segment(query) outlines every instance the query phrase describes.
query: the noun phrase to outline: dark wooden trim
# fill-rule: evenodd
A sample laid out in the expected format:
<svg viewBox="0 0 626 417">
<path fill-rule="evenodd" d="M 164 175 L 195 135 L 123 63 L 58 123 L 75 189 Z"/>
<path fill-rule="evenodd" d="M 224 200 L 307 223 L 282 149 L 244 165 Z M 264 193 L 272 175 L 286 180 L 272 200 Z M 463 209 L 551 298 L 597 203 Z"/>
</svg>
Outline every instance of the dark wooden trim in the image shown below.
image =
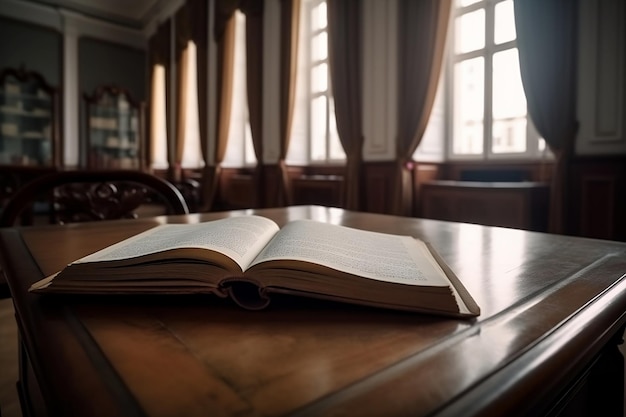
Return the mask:
<svg viewBox="0 0 626 417">
<path fill-rule="evenodd" d="M 613 156 L 577 157 L 572 160 L 568 204 L 571 221 L 569 228 L 574 235 L 607 239 L 626 241 L 626 217 L 620 214 L 626 212 L 626 155 L 611 155 Z M 449 161 L 437 163 L 416 162 L 413 172 L 414 188 L 414 216 L 419 217 L 423 215 L 424 196 L 423 184 L 432 180 L 459 180 L 463 178 L 490 178 L 498 181 L 515 178 L 533 182 L 551 183 L 553 167 L 553 160 L 541 161 L 491 161 L 487 164 L 483 161 Z M 265 206 L 278 207 L 279 165 L 266 165 L 263 190 L 257 190 L 254 181 L 254 168 L 224 168 L 220 181 L 217 209 L 258 207 L 258 202 L 254 195 L 258 192 L 265 193 Z M 367 212 L 391 214 L 394 190 L 395 166 L 394 161 L 365 161 L 363 165 L 363 205 L 360 210 Z M 294 178 L 296 187 L 307 186 L 303 178 L 315 178 L 319 193 L 314 192 L 310 186 L 307 196 L 301 201 L 311 204 L 341 206 L 342 202 L 337 196 L 336 180 L 344 174 L 344 167 L 340 165 L 328 166 L 287 166 L 293 195 Z M 548 210 L 543 203 L 533 208 L 534 212 Z M 321 179 L 325 177 L 330 181 L 324 185 Z"/>
<path fill-rule="evenodd" d="M 2 266 L 6 274 L 20 277 L 20 280 L 15 280 L 9 283 L 14 299 L 14 303 L 19 329 L 27 328 L 36 329 L 37 338 L 64 338 L 70 331 L 59 319 L 54 327 L 44 325 L 38 318 L 45 313 L 45 303 L 41 303 L 40 296 L 28 294 L 28 287 L 38 280 L 44 278 L 22 237 L 20 229 L 8 229 L 0 237 L 0 248 L 4 249 L 1 259 L 14 259 L 12 263 L 3 262 Z M 35 333 L 22 332 L 21 339 L 23 346 L 27 354 L 44 401 L 49 415 L 75 415 L 76 410 L 68 410 L 69 404 L 64 402 L 57 392 L 66 388 L 46 378 L 56 372 L 63 372 L 63 359 L 69 352 L 63 353 L 54 349 L 47 345 L 42 345 L 33 337 Z M 84 367 L 93 368 L 91 362 L 86 359 Z M 74 360 L 85 360 L 79 355 L 72 358 Z M 87 380 L 74 382 L 81 384 L 87 383 Z M 112 397 L 107 400 L 112 401 Z"/>
<path fill-rule="evenodd" d="M 570 199 L 569 228 L 573 234 L 588 237 L 626 241 L 626 191 L 626 155 L 614 155 L 610 157 L 593 157 L 575 158 L 570 164 L 570 182 L 569 191 Z"/>
</svg>

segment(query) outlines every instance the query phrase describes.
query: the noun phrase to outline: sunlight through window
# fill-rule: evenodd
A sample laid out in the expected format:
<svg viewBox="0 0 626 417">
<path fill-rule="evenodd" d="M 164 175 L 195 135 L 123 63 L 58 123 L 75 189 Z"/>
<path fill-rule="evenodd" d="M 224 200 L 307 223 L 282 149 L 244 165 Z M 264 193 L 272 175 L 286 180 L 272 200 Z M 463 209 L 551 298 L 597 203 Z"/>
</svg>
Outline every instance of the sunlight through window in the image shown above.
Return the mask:
<svg viewBox="0 0 626 417">
<path fill-rule="evenodd" d="M 245 22 L 245 15 L 238 10 L 235 14 L 236 23 L 235 32 L 234 68 L 231 116 L 229 128 L 229 137 L 225 157 L 223 163 L 224 166 L 240 167 L 248 165 L 253 165 L 257 163 L 253 145 L 250 125 L 249 120 L 249 111 L 247 98 L 246 63 Z"/>
<path fill-rule="evenodd" d="M 514 15 L 513 0 L 457 0 L 454 21 L 454 43 L 452 59 L 452 133 L 450 158 L 540 157 L 546 146 L 538 135 L 527 114 L 527 104 L 520 74 Z"/>
<path fill-rule="evenodd" d="M 301 11 L 300 23 L 298 67 L 296 86 L 296 99 L 293 118 L 290 147 L 287 160 L 292 163 L 324 163 L 336 161 L 345 161 L 346 157 L 338 135 L 335 115 L 334 102 L 332 94 L 328 52 L 328 27 L 326 2 L 322 0 L 303 0 Z"/>
<path fill-rule="evenodd" d="M 196 61 L 197 57 L 195 42 L 189 41 L 183 55 L 184 64 L 181 67 L 187 72 L 183 78 L 186 81 L 184 87 L 184 98 L 185 102 L 184 121 L 184 144 L 182 160 L 181 164 L 183 168 L 199 168 L 204 166 L 200 142 L 198 104 L 197 83 L 197 65 Z"/>
<path fill-rule="evenodd" d="M 167 156 L 166 108 L 165 101 L 165 69 L 163 65 L 155 65 L 152 70 L 153 71 L 152 82 L 152 95 L 150 112 L 151 116 L 150 119 L 151 157 L 150 164 L 152 169 L 167 169 L 168 165 Z"/>
</svg>

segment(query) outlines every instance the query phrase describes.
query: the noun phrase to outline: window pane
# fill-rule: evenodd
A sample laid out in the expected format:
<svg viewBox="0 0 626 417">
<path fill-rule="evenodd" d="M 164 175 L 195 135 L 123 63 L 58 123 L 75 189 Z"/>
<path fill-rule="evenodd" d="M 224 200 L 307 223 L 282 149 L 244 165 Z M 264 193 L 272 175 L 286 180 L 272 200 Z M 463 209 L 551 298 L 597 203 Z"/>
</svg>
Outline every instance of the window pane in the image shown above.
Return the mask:
<svg viewBox="0 0 626 417">
<path fill-rule="evenodd" d="M 325 2 L 321 2 L 320 4 L 312 9 L 311 18 L 311 27 L 313 31 L 315 31 L 326 28 L 327 24 L 327 10 Z"/>
<path fill-rule="evenodd" d="M 483 125 L 484 103 L 484 58 L 480 57 L 460 62 L 455 65 L 454 72 L 454 125 L 453 152 L 457 154 L 481 154 L 483 150 Z"/>
<path fill-rule="evenodd" d="M 495 44 L 499 44 L 515 40 L 516 38 L 516 32 L 514 15 L 513 4 L 513 0 L 507 0 L 495 5 L 495 16 L 494 39 Z"/>
<path fill-rule="evenodd" d="M 327 51 L 328 47 L 327 32 L 322 32 L 313 37 L 312 41 L 311 52 L 311 57 L 313 62 L 324 60 L 327 58 Z"/>
<path fill-rule="evenodd" d="M 492 153 L 520 153 L 526 151 L 526 118 L 512 118 L 514 119 L 502 120 L 494 120 L 492 130 L 493 130 L 492 149 Z"/>
<path fill-rule="evenodd" d="M 184 118 L 185 134 L 185 138 L 182 159 L 182 167 L 187 168 L 196 168 L 204 166 L 200 143 L 199 124 L 197 93 L 197 77 L 196 48 L 194 43 L 189 41 L 186 51 L 186 63 L 184 66 L 187 72 L 185 77 L 186 85 L 184 86 L 185 112 Z"/>
<path fill-rule="evenodd" d="M 168 165 L 167 157 L 166 126 L 165 89 L 165 68 L 161 65 L 155 65 L 153 70 L 151 106 L 151 124 L 150 128 L 151 132 L 151 166 L 155 169 L 165 169 Z"/>
<path fill-rule="evenodd" d="M 326 63 L 322 63 L 313 67 L 311 74 L 311 85 L 312 93 L 316 93 L 325 92 L 328 88 L 328 67 Z"/>
<path fill-rule="evenodd" d="M 310 119 L 311 127 L 311 159 L 315 161 L 322 161 L 326 159 L 326 124 L 327 126 L 326 111 L 327 101 L 325 96 L 320 96 L 313 99 L 311 105 L 311 115 Z"/>
<path fill-rule="evenodd" d="M 457 0 L 457 7 L 463 7 L 476 3 L 481 0 Z"/>
<path fill-rule="evenodd" d="M 497 153 L 526 152 L 526 121 L 527 105 L 520 75 L 518 53 L 516 47 L 493 55 L 493 112 L 492 152 Z"/>
<path fill-rule="evenodd" d="M 248 119 L 245 125 L 244 142 L 245 150 L 244 148 L 245 160 L 245 164 L 249 165 L 253 165 L 257 163 L 257 160 L 254 152 L 254 148 L 252 139 L 251 128 L 250 124 Z"/>
<path fill-rule="evenodd" d="M 455 26 L 455 49 L 456 53 L 463 53 L 479 49 L 484 48 L 485 44 L 485 9 L 479 9 L 456 18 Z"/>
<path fill-rule="evenodd" d="M 238 10 L 235 14 L 236 19 L 233 70 L 233 84 L 231 110 L 229 126 L 229 133 L 227 147 L 223 162 L 224 166 L 244 166 L 248 163 L 252 163 L 257 162 L 253 152 L 249 152 L 251 145 L 246 82 L 246 55 L 245 32 L 245 15 Z"/>
<path fill-rule="evenodd" d="M 337 130 L 336 120 L 335 113 L 334 105 L 334 101 L 333 99 L 330 100 L 329 117 L 329 158 L 335 160 L 339 159 L 343 161 L 346 157 L 345 152 L 341 144 Z"/>
</svg>

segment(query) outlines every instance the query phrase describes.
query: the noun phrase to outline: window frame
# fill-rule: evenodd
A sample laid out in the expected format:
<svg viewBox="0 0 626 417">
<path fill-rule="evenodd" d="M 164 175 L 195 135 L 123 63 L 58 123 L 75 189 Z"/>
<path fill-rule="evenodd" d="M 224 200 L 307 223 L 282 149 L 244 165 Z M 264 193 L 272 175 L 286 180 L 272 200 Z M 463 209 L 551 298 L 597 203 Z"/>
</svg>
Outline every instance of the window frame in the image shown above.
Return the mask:
<svg viewBox="0 0 626 417">
<path fill-rule="evenodd" d="M 341 157 L 333 157 L 331 150 L 332 146 L 331 141 L 334 139 L 333 134 L 337 135 L 335 139 L 339 140 L 336 128 L 332 130 L 332 122 L 336 125 L 335 112 L 330 110 L 334 108 L 334 99 L 332 87 L 330 67 L 329 48 L 327 47 L 326 57 L 318 60 L 313 60 L 313 46 L 315 38 L 321 34 L 326 33 L 327 42 L 329 38 L 328 20 L 326 15 L 326 26 L 318 29 L 313 29 L 312 25 L 313 15 L 313 10 L 323 3 L 327 3 L 327 0 L 305 0 L 303 9 L 304 11 L 304 30 L 303 35 L 306 39 L 304 43 L 306 48 L 305 59 L 304 84 L 306 87 L 306 107 L 305 111 L 306 117 L 306 164 L 311 166 L 316 165 L 335 165 L 345 163 L 346 159 L 345 151 Z M 313 152 L 314 142 L 312 132 L 313 125 L 312 110 L 314 100 L 320 97 L 326 97 L 326 104 L 325 102 L 324 150 L 325 157 L 322 159 L 313 159 Z M 325 90 L 321 91 L 313 91 L 312 85 L 314 68 L 326 64 L 326 69 L 327 85 Z"/>
<path fill-rule="evenodd" d="M 460 1 L 456 0 L 453 8 L 448 35 L 450 39 L 444 67 L 446 84 L 446 124 L 445 159 L 449 161 L 486 161 L 521 160 L 528 161 L 545 159 L 549 152 L 547 147 L 540 137 L 527 111 L 526 116 L 526 130 L 525 134 L 526 148 L 525 152 L 493 152 L 493 57 L 497 53 L 517 48 L 517 38 L 498 44 L 494 42 L 495 24 L 495 11 L 496 5 L 508 0 L 479 0 L 465 6 L 459 5 Z M 454 152 L 455 118 L 454 110 L 455 96 L 455 88 L 454 71 L 457 63 L 482 56 L 484 60 L 483 89 L 483 135 L 482 152 L 474 154 L 462 154 Z M 468 52 L 456 53 L 455 48 L 456 32 L 456 19 L 464 15 L 481 9 L 485 10 L 485 41 L 483 47 Z"/>
</svg>

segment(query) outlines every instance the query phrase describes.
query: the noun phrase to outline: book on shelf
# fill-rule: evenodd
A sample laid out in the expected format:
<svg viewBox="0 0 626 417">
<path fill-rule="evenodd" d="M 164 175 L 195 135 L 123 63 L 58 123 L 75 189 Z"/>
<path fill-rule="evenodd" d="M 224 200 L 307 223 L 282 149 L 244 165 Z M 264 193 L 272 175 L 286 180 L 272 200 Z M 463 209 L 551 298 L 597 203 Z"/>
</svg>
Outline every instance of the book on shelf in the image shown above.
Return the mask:
<svg viewBox="0 0 626 417">
<path fill-rule="evenodd" d="M 230 297 L 240 306 L 250 309 L 266 308 L 275 292 L 394 309 L 458 317 L 473 317 L 480 314 L 480 309 L 462 283 L 429 244 L 416 238 L 357 229 L 309 220 L 293 220 L 281 228 L 269 218 L 253 215 L 244 215 L 195 224 L 165 224 L 157 226 L 71 263 L 59 272 L 34 284 L 30 291 L 44 293 L 82 293 L 95 294 L 164 293 L 168 294 L 211 293 L 221 297 Z"/>
</svg>

